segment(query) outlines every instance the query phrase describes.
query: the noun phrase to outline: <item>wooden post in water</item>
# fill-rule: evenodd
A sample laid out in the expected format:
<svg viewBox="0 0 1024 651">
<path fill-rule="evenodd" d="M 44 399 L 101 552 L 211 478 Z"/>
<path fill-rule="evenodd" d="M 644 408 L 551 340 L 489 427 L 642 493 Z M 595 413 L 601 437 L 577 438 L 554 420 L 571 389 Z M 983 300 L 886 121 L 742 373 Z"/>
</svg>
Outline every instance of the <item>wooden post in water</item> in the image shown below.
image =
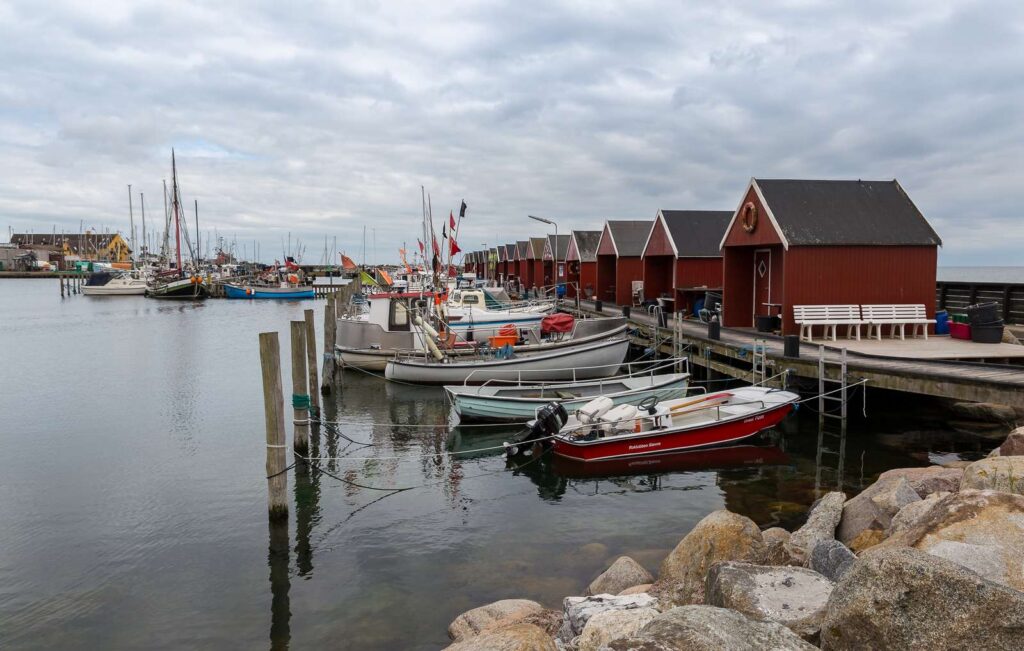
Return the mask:
<svg viewBox="0 0 1024 651">
<path fill-rule="evenodd" d="M 280 366 L 280 354 L 278 332 L 259 333 L 259 344 L 263 389 L 266 435 L 266 473 L 267 477 L 269 517 L 273 519 L 286 518 L 288 510 L 287 498 L 286 449 L 283 394 Z"/>
<path fill-rule="evenodd" d="M 307 391 L 310 397 L 310 413 L 318 417 L 320 410 L 320 404 L 317 357 L 317 352 L 314 321 L 314 309 L 305 309 L 304 314 L 308 380 L 308 387 Z"/>
<path fill-rule="evenodd" d="M 59 275 L 58 274 L 58 278 L 60 286 L 60 294 L 62 298 L 65 296 L 65 280 L 63 276 Z"/>
<path fill-rule="evenodd" d="M 330 394 L 334 377 L 334 350 L 336 334 L 336 292 L 331 292 L 327 297 L 324 315 L 324 359 L 321 382 L 321 391 L 325 396 Z"/>
<path fill-rule="evenodd" d="M 307 393 L 307 384 L 305 330 L 305 321 L 291 321 L 290 326 L 291 354 L 293 417 L 294 428 L 293 443 L 294 450 L 301 455 L 307 455 L 309 442 L 309 397 Z"/>
</svg>

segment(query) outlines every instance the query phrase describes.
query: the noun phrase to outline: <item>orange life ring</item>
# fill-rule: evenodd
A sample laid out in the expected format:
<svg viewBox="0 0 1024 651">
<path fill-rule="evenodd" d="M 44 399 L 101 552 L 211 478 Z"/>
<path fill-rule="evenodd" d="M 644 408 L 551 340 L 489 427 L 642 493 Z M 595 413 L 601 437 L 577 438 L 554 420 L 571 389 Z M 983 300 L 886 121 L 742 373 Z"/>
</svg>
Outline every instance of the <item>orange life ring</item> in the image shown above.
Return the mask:
<svg viewBox="0 0 1024 651">
<path fill-rule="evenodd" d="M 756 229 L 758 217 L 758 213 L 757 208 L 753 202 L 748 202 L 741 208 L 741 224 L 743 228 L 747 233 L 751 233 Z"/>
</svg>

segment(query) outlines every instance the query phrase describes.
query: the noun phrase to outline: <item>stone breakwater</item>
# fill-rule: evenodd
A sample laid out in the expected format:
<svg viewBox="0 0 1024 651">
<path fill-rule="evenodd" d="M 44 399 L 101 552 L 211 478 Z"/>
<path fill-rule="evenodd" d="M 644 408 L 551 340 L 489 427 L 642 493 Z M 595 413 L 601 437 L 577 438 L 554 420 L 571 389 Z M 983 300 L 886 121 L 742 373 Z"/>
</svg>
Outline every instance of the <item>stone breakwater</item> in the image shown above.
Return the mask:
<svg viewBox="0 0 1024 651">
<path fill-rule="evenodd" d="M 1021 649 L 1024 642 L 1024 427 L 1016 429 L 989 457 L 975 462 L 889 470 L 861 493 L 850 498 L 839 492 L 827 493 L 811 507 L 806 523 L 793 533 L 777 527 L 762 531 L 751 519 L 725 510 L 713 512 L 700 521 L 663 560 L 656 578 L 629 556 L 620 557 L 590 583 L 585 595 L 565 597 L 560 609 L 549 609 L 531 600 L 509 598 L 459 614 L 449 627 L 450 651 L 635 651 L 781 649 L 951 648 Z"/>
</svg>

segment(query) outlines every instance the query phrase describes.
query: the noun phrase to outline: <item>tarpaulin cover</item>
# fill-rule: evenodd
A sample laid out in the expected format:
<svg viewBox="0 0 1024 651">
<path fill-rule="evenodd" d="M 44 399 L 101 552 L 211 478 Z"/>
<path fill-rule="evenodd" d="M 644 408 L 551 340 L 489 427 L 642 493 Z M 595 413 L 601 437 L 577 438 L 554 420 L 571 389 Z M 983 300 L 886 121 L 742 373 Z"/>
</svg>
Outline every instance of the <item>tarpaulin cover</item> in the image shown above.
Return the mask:
<svg viewBox="0 0 1024 651">
<path fill-rule="evenodd" d="M 572 331 L 574 323 L 574 319 L 572 315 L 564 313 L 558 313 L 544 317 L 541 322 L 541 330 L 542 334 L 557 333 L 567 333 Z"/>
</svg>

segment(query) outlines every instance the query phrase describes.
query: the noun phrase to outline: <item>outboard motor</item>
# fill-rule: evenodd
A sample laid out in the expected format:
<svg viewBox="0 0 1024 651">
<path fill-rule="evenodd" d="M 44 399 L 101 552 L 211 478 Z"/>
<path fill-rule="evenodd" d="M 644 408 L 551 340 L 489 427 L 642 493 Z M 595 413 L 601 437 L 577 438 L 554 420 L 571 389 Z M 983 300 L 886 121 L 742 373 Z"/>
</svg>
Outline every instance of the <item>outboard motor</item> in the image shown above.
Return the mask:
<svg viewBox="0 0 1024 651">
<path fill-rule="evenodd" d="M 558 433 L 568 420 L 568 414 L 564 406 L 557 402 L 552 402 L 538 409 L 536 419 L 529 425 L 529 430 L 511 443 L 504 443 L 505 451 L 510 457 L 530 449 L 532 442 L 545 439 L 544 443 L 550 442 L 550 437 Z"/>
</svg>

